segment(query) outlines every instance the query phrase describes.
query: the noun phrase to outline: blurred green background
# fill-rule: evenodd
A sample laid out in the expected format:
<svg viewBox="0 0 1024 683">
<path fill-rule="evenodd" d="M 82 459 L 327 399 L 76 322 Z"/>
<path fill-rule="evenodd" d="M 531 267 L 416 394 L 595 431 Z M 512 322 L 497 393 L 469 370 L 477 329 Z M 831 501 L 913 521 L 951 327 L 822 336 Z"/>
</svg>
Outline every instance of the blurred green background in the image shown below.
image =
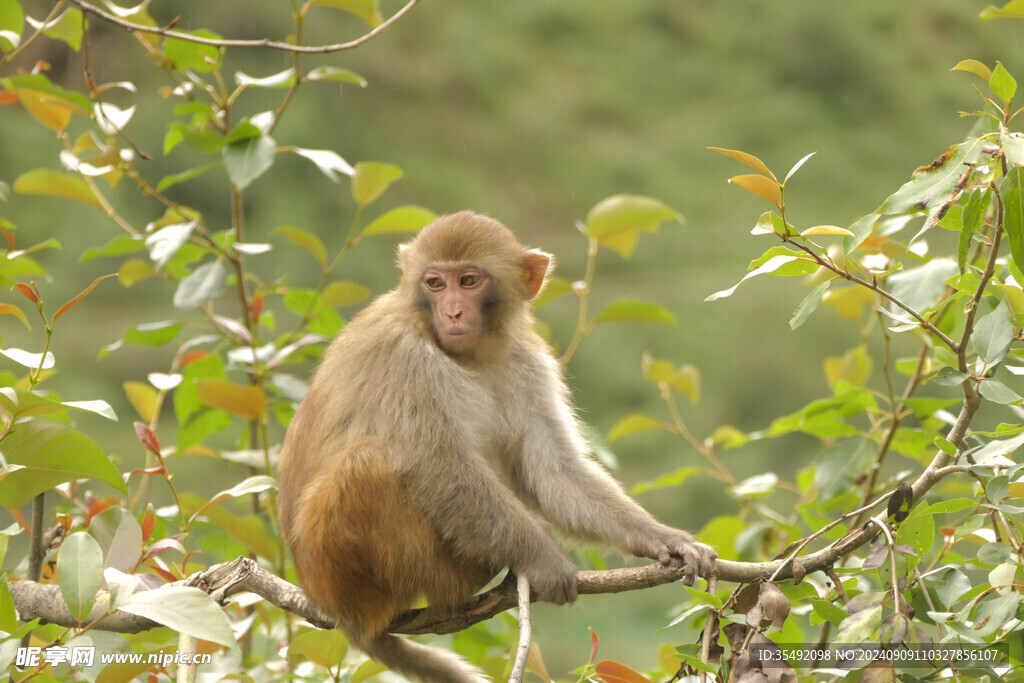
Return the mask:
<svg viewBox="0 0 1024 683">
<path fill-rule="evenodd" d="M 910 176 L 964 136 L 971 122 L 956 115 L 980 107 L 971 76 L 948 71 L 961 59 L 1001 60 L 1012 73 L 1024 73 L 1024 44 L 1019 23 L 978 21 L 985 0 L 828 1 L 696 0 L 493 0 L 486 2 L 423 2 L 393 28 L 358 50 L 305 61 L 351 68 L 368 79 L 369 88 L 323 84 L 304 87 L 274 137 L 281 144 L 334 149 L 347 159 L 396 162 L 406 173 L 377 209 L 415 202 L 440 213 L 467 208 L 489 213 L 517 231 L 523 241 L 556 254 L 561 278 L 580 279 L 587 245 L 574 226 L 597 201 L 616 193 L 651 194 L 686 215 L 686 226 L 665 225 L 658 235 L 644 235 L 631 262 L 607 251 L 599 261 L 594 310 L 621 296 L 657 301 L 678 316 L 679 326 L 606 326 L 589 337 L 567 371 L 581 415 L 601 435 L 629 411 L 665 415 L 656 389 L 640 378 L 641 353 L 698 365 L 704 378 L 701 402 L 685 406 L 687 423 L 699 437 L 725 422 L 751 431 L 827 392 L 821 361 L 858 344 L 853 324 L 824 308 L 795 333 L 786 324 L 804 292 L 797 281 L 762 279 L 725 300 L 705 304 L 704 297 L 737 282 L 749 261 L 773 244 L 748 232 L 767 204 L 725 181 L 746 169 L 705 149 L 709 144 L 758 154 L 780 177 L 807 152 L 818 152 L 787 187 L 788 218 L 800 228 L 825 223 L 845 226 L 872 210 Z M 131 347 L 96 362 L 98 348 L 119 339 L 129 325 L 170 318 L 171 284 L 152 279 L 126 292 L 113 282 L 105 283 L 62 321 L 52 347 L 63 373 L 47 384 L 69 399 L 102 398 L 114 404 L 122 421 L 114 426 L 86 417 L 82 428 L 107 450 L 130 462 L 140 456 L 121 384 L 167 368 L 169 352 Z M 537 608 L 536 636 L 555 676 L 587 660 L 590 625 L 602 638 L 601 654 L 640 669 L 654 665 L 657 642 L 680 642 L 688 636 L 680 627 L 658 634 L 686 595 L 678 585 L 631 594 L 583 598 L 572 608 Z M 286 244 L 270 231 L 285 224 L 315 230 L 332 249 L 340 245 L 355 211 L 346 182 L 334 186 L 302 159 L 286 154 L 247 194 L 247 241 Z M 77 263 L 80 252 L 116 237 L 118 229 L 91 208 L 15 195 L 5 214 L 19 225 L 20 247 L 56 236 L 65 248 L 38 254 L 56 281 L 39 285 L 50 301 L 63 301 L 118 265 L 113 259 Z M 169 108 L 158 90 L 169 83 L 124 32 L 96 24 L 89 66 L 96 82 L 130 80 L 138 84 L 140 105 L 128 133 L 156 159 L 137 162 L 151 181 L 194 165 L 184 146 L 161 156 Z M 290 25 L 288 0 L 211 0 L 181 4 L 156 0 L 150 11 L 163 22 L 182 12 L 181 28 L 211 28 L 231 37 L 283 37 Z M 41 166 L 57 167 L 58 141 L 17 106 L 0 107 L 0 179 L 9 183 L 21 172 Z M 733 509 L 725 489 L 699 477 L 676 489 L 642 495 L 640 501 L 668 523 L 697 529 L 712 516 Z M 679 439 L 647 433 L 614 443 L 626 487 L 700 458 Z M 730 467 L 741 477 L 768 470 L 789 476 L 815 454 L 799 436 L 726 452 Z M 383 292 L 395 282 L 394 239 L 378 237 L 346 261 L 340 274 Z M 202 211 L 213 229 L 226 228 L 231 214 L 222 172 L 171 189 L 173 197 Z M 316 282 L 307 255 L 284 248 L 250 262 L 262 275 L 309 287 Z M 83 55 L 44 38 L 29 55 L 50 62 L 52 79 L 81 91 Z M 190 489 L 212 494 L 243 476 L 230 470 L 218 481 L 208 458 L 183 458 L 172 466 Z M 225 72 L 267 76 L 292 65 L 281 53 L 236 50 L 229 53 Z M 360 35 L 359 23 L 325 9 L 308 26 L 306 43 L 335 42 Z M 140 227 L 160 216 L 160 208 L 123 182 L 112 195 L 129 220 Z M 542 311 L 558 343 L 567 344 L 574 321 L 575 305 L 567 298 Z M 4 344 L 38 351 L 42 340 L 3 320 Z M 281 94 L 249 91 L 238 105 L 250 114 L 266 110 Z M 41 19 L 50 2 L 25 2 L 26 13 Z"/>
</svg>

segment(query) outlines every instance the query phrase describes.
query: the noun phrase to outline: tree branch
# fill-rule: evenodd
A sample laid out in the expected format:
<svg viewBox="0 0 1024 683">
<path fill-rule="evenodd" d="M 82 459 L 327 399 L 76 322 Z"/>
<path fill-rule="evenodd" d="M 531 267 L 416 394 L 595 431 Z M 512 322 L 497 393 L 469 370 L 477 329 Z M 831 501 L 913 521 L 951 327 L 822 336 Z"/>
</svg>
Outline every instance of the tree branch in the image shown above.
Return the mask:
<svg viewBox="0 0 1024 683">
<path fill-rule="evenodd" d="M 292 53 L 313 54 L 326 54 L 355 48 L 371 40 L 390 27 L 417 4 L 420 0 L 411 0 L 388 19 L 372 30 L 357 39 L 343 43 L 315 46 L 305 46 L 267 39 L 212 39 L 172 30 L 168 27 L 154 27 L 130 22 L 107 12 L 85 0 L 69 0 L 84 13 L 91 14 L 106 22 L 131 32 L 155 34 L 194 43 L 224 48 L 260 48 L 280 50 Z"/>
</svg>

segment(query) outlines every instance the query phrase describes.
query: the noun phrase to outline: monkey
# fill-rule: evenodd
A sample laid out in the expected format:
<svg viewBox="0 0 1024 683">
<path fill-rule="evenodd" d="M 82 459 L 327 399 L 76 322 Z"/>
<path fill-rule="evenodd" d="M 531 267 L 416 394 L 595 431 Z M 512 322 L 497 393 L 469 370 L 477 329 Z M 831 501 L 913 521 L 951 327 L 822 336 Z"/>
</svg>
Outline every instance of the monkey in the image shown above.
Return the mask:
<svg viewBox="0 0 1024 683">
<path fill-rule="evenodd" d="M 287 431 L 279 462 L 279 508 L 281 525 L 301 583 L 312 601 L 331 617 L 355 647 L 398 673 L 426 683 L 478 683 L 489 679 L 458 655 L 387 633 L 390 621 L 425 597 L 431 605 L 451 608 L 468 599 L 504 569 L 526 577 L 540 600 L 561 604 L 576 600 L 576 567 L 553 538 L 551 528 L 579 540 L 610 544 L 626 553 L 682 568 L 687 583 L 712 571 L 716 553 L 686 532 L 660 523 L 624 493 L 618 483 L 592 459 L 573 409 L 560 365 L 536 330 L 530 302 L 541 290 L 554 261 L 550 254 L 523 246 L 506 226 L 489 217 L 466 211 L 440 217 L 399 248 L 400 281 L 395 289 L 377 298 L 349 322 L 327 348 Z"/>
</svg>

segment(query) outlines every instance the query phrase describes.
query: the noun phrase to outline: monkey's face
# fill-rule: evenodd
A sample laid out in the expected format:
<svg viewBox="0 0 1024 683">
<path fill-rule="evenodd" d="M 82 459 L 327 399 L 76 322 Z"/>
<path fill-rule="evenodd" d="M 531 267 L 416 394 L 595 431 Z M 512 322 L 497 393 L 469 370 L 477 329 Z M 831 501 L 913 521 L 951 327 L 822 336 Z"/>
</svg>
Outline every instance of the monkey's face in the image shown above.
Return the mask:
<svg viewBox="0 0 1024 683">
<path fill-rule="evenodd" d="M 490 278 L 483 268 L 472 262 L 433 263 L 426 268 L 420 279 L 421 291 L 430 313 L 433 329 L 441 349 L 455 357 L 473 353 L 486 329 L 486 313 Z"/>
</svg>

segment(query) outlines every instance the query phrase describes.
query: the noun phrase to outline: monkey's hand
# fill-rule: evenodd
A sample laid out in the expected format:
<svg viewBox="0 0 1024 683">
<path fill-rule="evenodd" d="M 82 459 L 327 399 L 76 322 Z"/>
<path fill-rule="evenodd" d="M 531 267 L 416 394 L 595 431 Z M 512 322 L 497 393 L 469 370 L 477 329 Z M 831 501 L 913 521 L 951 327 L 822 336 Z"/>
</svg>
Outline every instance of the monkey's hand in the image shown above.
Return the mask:
<svg viewBox="0 0 1024 683">
<path fill-rule="evenodd" d="M 634 554 L 657 560 L 663 565 L 675 568 L 683 567 L 683 583 L 688 586 L 693 585 L 696 575 L 707 578 L 713 569 L 717 553 L 709 546 L 696 542 L 690 533 L 663 525 L 646 545 Z"/>
<path fill-rule="evenodd" d="M 531 588 L 541 601 L 562 604 L 575 601 L 577 597 L 577 568 L 552 541 L 549 549 L 535 557 L 526 559 L 515 571 L 528 579 Z"/>
</svg>

